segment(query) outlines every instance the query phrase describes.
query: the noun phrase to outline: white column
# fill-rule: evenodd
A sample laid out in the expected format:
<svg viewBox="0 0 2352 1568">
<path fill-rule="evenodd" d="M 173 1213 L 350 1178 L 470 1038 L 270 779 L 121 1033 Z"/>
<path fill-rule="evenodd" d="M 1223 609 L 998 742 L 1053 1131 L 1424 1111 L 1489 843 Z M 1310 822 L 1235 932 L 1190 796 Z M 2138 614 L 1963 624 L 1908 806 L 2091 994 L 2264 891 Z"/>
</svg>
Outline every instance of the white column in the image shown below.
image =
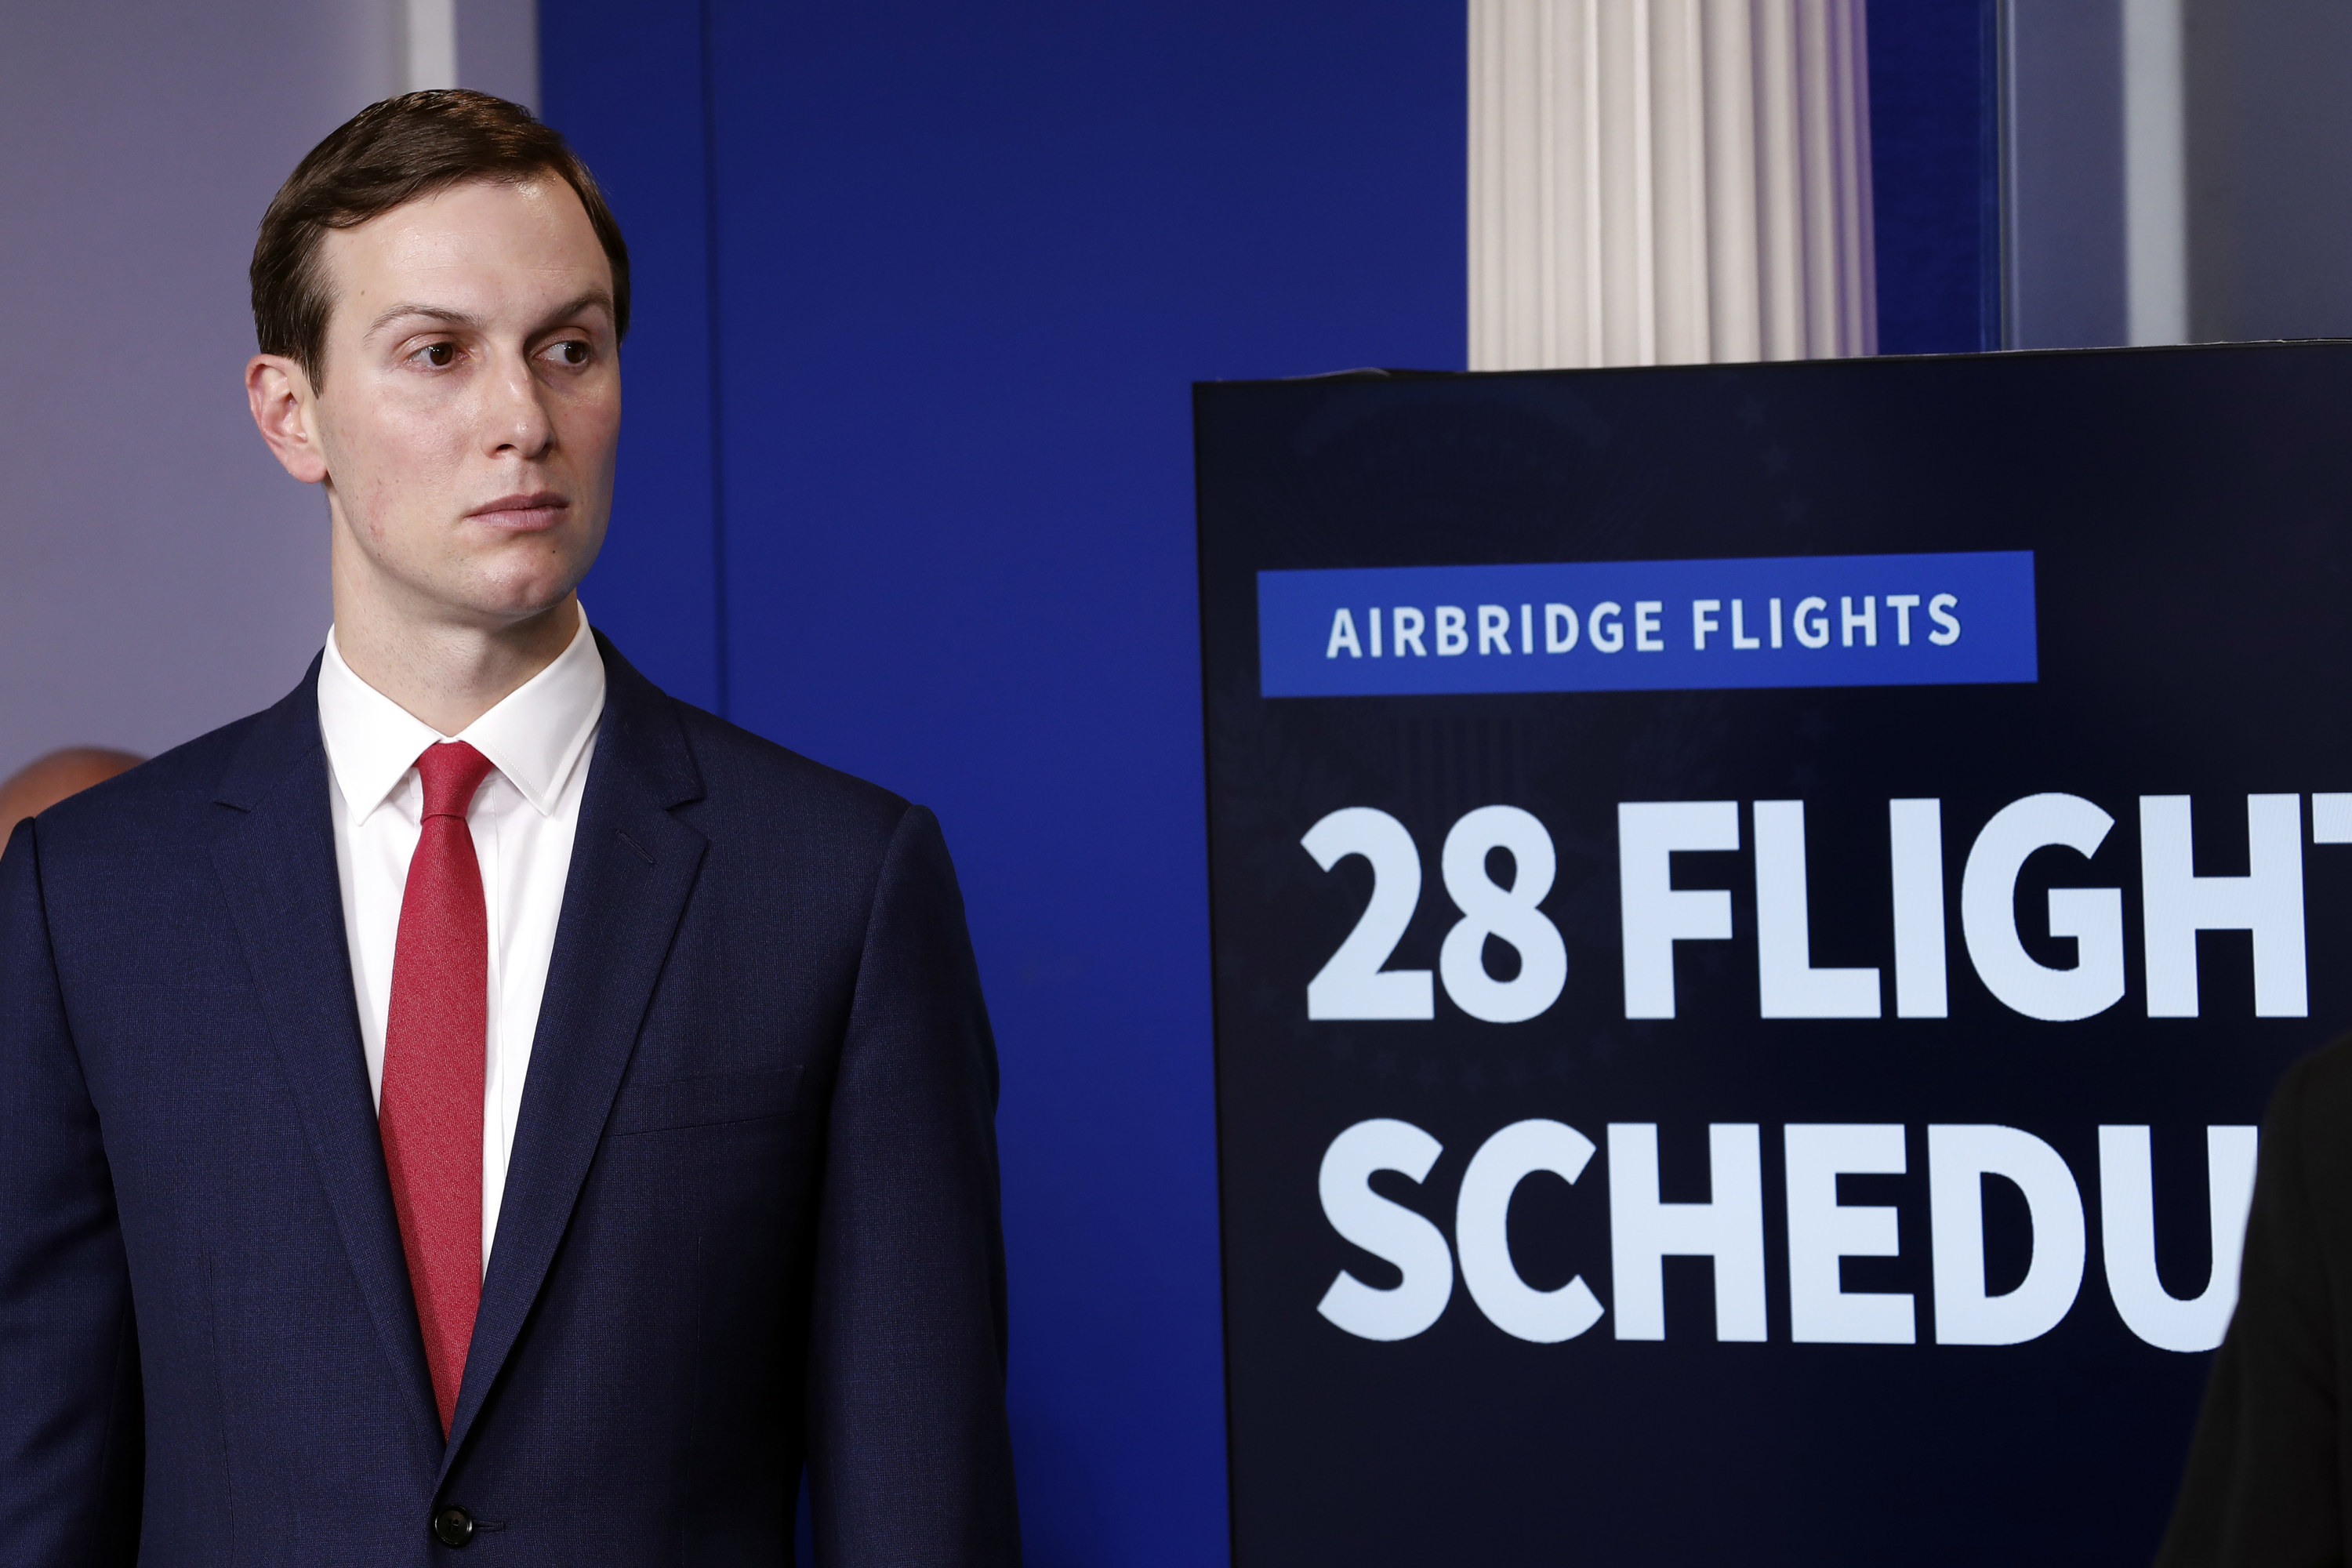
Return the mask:
<svg viewBox="0 0 2352 1568">
<path fill-rule="evenodd" d="M 2128 333 L 2132 344 L 2177 344 L 2189 340 L 2188 195 L 2182 0 L 2122 0 L 2126 261 Z"/>
<path fill-rule="evenodd" d="M 1469 0 L 1469 367 L 1486 370 L 1832 357 L 1875 351 L 1864 0 Z"/>
<path fill-rule="evenodd" d="M 397 89 L 404 91 L 462 86 L 507 98 L 536 111 L 540 104 L 536 0 L 398 0 L 405 66 Z"/>
<path fill-rule="evenodd" d="M 405 64 L 403 90 L 411 91 L 457 87 L 457 0 L 404 0 L 403 10 Z"/>
</svg>

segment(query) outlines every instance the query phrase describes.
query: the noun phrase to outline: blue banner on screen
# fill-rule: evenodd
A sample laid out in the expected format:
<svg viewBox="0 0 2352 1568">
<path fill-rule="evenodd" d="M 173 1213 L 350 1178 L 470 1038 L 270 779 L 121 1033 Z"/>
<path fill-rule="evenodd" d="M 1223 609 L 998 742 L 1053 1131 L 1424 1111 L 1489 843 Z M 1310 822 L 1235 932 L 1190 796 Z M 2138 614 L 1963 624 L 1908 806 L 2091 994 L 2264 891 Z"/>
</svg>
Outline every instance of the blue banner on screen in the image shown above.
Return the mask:
<svg viewBox="0 0 2352 1568">
<path fill-rule="evenodd" d="M 1269 571 L 1257 574 L 1262 696 L 1296 697 L 2032 683 L 2038 675 L 2033 553 L 2023 551 L 1737 559 Z"/>
</svg>

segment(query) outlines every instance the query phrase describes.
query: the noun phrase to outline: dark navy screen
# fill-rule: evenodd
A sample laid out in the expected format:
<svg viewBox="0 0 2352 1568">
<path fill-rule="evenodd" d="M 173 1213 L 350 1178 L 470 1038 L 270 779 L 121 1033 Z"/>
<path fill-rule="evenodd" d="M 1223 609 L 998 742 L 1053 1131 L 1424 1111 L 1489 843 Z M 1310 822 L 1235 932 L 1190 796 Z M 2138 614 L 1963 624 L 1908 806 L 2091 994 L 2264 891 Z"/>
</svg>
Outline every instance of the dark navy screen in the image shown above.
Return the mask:
<svg viewBox="0 0 2352 1568">
<path fill-rule="evenodd" d="M 2258 1121 L 2281 1069 L 2352 1021 L 2352 344 L 2289 344 L 1479 376 L 1402 376 L 1202 385 L 1195 394 L 1232 1495 L 1238 1563 L 2146 1563 L 2164 1530 L 2210 1356 L 2228 1319 Z"/>
</svg>

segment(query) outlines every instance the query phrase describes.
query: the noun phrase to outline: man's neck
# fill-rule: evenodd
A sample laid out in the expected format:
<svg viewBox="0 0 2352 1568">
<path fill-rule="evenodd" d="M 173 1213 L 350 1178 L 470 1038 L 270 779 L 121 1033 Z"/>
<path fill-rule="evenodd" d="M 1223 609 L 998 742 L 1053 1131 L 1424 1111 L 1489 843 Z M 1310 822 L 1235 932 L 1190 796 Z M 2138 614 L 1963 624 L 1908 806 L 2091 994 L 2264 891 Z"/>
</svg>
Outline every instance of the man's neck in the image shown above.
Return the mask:
<svg viewBox="0 0 2352 1568">
<path fill-rule="evenodd" d="M 446 624 L 422 624 L 392 616 L 368 615 L 363 606 L 337 604 L 334 632 L 337 648 L 345 664 L 363 681 L 442 735 L 454 737 L 555 660 L 573 640 L 582 622 L 576 595 L 568 593 L 561 603 L 526 620 L 493 629 Z"/>
</svg>

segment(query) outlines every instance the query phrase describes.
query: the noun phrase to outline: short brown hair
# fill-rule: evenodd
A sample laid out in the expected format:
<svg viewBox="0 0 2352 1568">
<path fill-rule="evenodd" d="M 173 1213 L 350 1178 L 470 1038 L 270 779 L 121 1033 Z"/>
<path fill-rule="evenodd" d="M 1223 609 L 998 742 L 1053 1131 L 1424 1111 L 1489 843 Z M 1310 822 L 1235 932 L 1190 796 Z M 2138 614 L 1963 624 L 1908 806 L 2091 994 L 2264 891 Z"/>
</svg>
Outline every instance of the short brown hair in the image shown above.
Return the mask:
<svg viewBox="0 0 2352 1568">
<path fill-rule="evenodd" d="M 520 105 L 478 91 L 453 89 L 413 92 L 372 104 L 328 136 L 299 163 L 262 218 L 249 273 L 258 350 L 295 360 L 317 385 L 321 384 L 326 328 L 332 302 L 316 259 L 326 231 L 353 227 L 412 200 L 473 179 L 520 183 L 551 171 L 576 192 L 611 266 L 616 336 L 625 337 L 629 321 L 629 265 L 625 242 L 591 173 L 560 135 Z"/>
</svg>

